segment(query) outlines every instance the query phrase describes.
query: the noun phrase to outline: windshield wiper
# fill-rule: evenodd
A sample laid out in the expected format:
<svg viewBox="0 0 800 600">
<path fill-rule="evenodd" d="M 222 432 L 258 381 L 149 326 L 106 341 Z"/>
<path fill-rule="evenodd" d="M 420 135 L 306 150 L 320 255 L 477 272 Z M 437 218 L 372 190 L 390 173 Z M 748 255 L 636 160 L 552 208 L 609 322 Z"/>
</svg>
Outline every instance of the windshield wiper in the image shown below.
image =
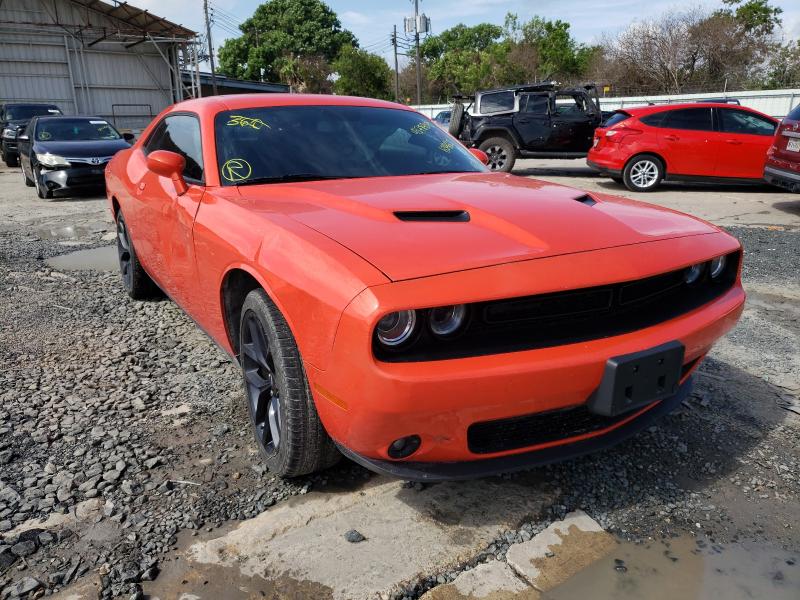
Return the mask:
<svg viewBox="0 0 800 600">
<path fill-rule="evenodd" d="M 342 179 L 350 176 L 330 175 L 326 175 L 310 173 L 292 173 L 278 176 L 258 177 L 244 180 L 236 183 L 238 186 L 271 183 L 280 183 L 321 180 Z"/>
</svg>

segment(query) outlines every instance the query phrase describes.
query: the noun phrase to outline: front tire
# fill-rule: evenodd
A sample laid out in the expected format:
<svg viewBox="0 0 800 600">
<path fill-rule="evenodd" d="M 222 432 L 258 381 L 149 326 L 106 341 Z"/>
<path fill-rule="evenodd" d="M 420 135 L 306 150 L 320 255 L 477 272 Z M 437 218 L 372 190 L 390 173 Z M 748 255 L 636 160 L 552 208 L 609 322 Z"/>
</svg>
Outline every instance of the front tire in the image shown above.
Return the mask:
<svg viewBox="0 0 800 600">
<path fill-rule="evenodd" d="M 46 188 L 42 180 L 41 174 L 38 168 L 33 167 L 32 170 L 34 177 L 34 183 L 36 190 L 37 196 L 41 199 L 51 199 L 53 196 L 52 191 Z"/>
<path fill-rule="evenodd" d="M 489 158 L 488 166 L 492 171 L 507 172 L 511 172 L 516 160 L 516 150 L 511 141 L 505 138 L 496 137 L 487 139 L 479 145 L 479 149 L 485 152 Z"/>
<path fill-rule="evenodd" d="M 664 177 L 665 171 L 663 163 L 659 158 L 653 155 L 645 154 L 634 157 L 627 163 L 623 172 L 623 180 L 624 184 L 629 190 L 637 192 L 650 192 L 657 188 Z"/>
<path fill-rule="evenodd" d="M 269 470 L 280 477 L 295 477 L 327 468 L 338 462 L 340 455 L 321 423 L 311 396 L 301 358 L 294 338 L 283 316 L 261 288 L 248 293 L 242 308 L 239 333 L 240 360 L 249 413 L 255 440 Z"/>
<path fill-rule="evenodd" d="M 145 271 L 138 259 L 128 229 L 121 211 L 119 211 L 116 218 L 117 232 L 117 243 L 118 257 L 123 287 L 130 297 L 137 300 L 153 298 L 161 295 L 158 287 Z"/>
</svg>

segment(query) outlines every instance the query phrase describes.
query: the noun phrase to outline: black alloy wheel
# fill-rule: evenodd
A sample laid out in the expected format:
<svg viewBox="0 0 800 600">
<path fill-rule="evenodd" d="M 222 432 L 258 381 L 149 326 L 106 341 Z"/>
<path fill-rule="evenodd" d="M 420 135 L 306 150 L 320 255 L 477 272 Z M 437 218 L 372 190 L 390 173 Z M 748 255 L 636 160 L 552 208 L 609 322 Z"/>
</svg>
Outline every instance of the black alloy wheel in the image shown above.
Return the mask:
<svg viewBox="0 0 800 600">
<path fill-rule="evenodd" d="M 273 353 L 260 321 L 253 312 L 248 312 L 244 317 L 242 324 L 241 361 L 247 390 L 249 414 L 255 431 L 255 437 L 266 457 L 270 457 L 278 451 L 280 445 L 282 424 L 280 391 L 276 385 L 275 368 Z"/>
</svg>

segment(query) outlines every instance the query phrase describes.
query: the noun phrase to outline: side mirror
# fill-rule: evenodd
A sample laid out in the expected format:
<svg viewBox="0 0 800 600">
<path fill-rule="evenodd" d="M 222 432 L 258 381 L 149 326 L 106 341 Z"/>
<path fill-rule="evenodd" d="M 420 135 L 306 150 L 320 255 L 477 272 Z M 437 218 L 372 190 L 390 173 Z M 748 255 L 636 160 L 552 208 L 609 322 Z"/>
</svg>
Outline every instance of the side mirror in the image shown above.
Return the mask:
<svg viewBox="0 0 800 600">
<path fill-rule="evenodd" d="M 489 161 L 488 155 L 483 151 L 477 148 L 470 148 L 469 150 L 471 154 L 477 158 L 483 165 L 488 165 Z"/>
<path fill-rule="evenodd" d="M 17 137 L 17 141 L 21 141 L 25 142 L 29 141 L 29 136 L 24 134 L 19 134 Z"/>
<path fill-rule="evenodd" d="M 135 138 L 135 137 L 132 133 L 128 132 L 123 132 L 122 135 L 123 139 L 129 142 L 133 142 Z"/>
<path fill-rule="evenodd" d="M 188 190 L 188 186 L 183 177 L 183 173 L 185 166 L 185 159 L 180 155 L 173 152 L 162 150 L 158 150 L 150 153 L 147 157 L 147 168 L 154 173 L 172 180 L 178 195 L 184 195 Z"/>
</svg>

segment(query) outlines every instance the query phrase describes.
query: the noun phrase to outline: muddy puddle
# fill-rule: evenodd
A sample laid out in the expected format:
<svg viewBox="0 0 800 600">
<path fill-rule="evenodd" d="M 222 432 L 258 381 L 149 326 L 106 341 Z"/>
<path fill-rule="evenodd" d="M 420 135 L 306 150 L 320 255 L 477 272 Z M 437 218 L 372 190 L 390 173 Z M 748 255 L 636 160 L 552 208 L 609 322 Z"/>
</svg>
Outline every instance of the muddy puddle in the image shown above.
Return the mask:
<svg viewBox="0 0 800 600">
<path fill-rule="evenodd" d="M 60 270 L 80 270 L 113 271 L 119 268 L 116 246 L 106 246 L 98 248 L 76 251 L 50 258 L 45 261 L 50 267 Z"/>
<path fill-rule="evenodd" d="M 649 600 L 739 600 L 747 599 L 796 600 L 800 599 L 800 553 L 789 553 L 766 546 L 744 542 L 732 545 L 719 545 L 687 536 L 671 540 L 654 542 L 640 545 L 624 542 L 608 555 L 542 597 L 548 600 L 572 600 L 576 598 L 590 598 L 594 600 L 637 600 L 645 598 Z"/>
<path fill-rule="evenodd" d="M 93 221 L 81 225 L 49 226 L 38 227 L 35 231 L 36 235 L 42 239 L 57 240 L 74 240 L 83 238 L 109 231 L 109 225 L 102 221 Z"/>
</svg>

